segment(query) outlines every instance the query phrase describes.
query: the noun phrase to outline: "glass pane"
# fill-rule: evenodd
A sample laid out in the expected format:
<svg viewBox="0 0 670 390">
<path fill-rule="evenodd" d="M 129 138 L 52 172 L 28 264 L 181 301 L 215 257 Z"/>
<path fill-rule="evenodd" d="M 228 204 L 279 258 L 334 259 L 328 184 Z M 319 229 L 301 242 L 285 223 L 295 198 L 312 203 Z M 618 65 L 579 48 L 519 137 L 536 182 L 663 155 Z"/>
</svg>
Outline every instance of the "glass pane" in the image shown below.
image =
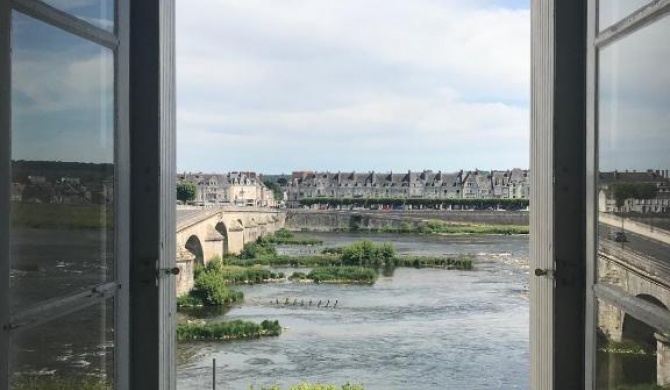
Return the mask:
<svg viewBox="0 0 670 390">
<path fill-rule="evenodd" d="M 12 136 L 11 273 L 10 293 L 13 310 L 77 291 L 113 279 L 114 271 L 113 191 L 114 129 L 113 55 L 111 51 L 20 14 L 14 12 L 12 38 Z"/>
<path fill-rule="evenodd" d="M 604 0 L 599 2 L 599 29 L 604 30 L 652 1 L 648 0 Z"/>
<path fill-rule="evenodd" d="M 633 305 L 640 309 L 650 303 L 666 311 L 670 305 L 670 156 L 667 142 L 670 131 L 668 108 L 670 104 L 670 74 L 667 70 L 667 62 L 670 58 L 670 48 L 667 44 L 667 37 L 670 33 L 670 18 L 665 18 L 603 49 L 600 54 L 599 85 L 599 236 L 598 281 L 617 288 L 621 297 L 637 299 Z M 599 368 L 605 372 L 601 388 L 617 388 L 624 385 L 653 384 L 670 385 L 670 359 L 666 342 L 667 330 L 654 329 L 616 306 L 600 304 L 599 327 L 601 351 L 598 355 Z"/>
<path fill-rule="evenodd" d="M 12 389 L 18 390 L 59 389 L 84 389 L 101 390 L 113 388 L 114 372 L 114 350 L 115 346 L 114 329 L 114 301 L 110 299 L 64 317 L 33 328 L 26 329 L 11 339 L 10 362 Z"/>
<path fill-rule="evenodd" d="M 115 0 L 41 0 L 54 7 L 66 12 L 95 25 L 110 31 L 114 31 L 115 21 Z"/>
<path fill-rule="evenodd" d="M 622 310 L 616 306 L 599 301 L 598 305 L 597 362 L 597 389 L 605 389 L 620 390 L 633 389 L 646 390 L 661 389 L 660 385 L 668 385 L 668 380 L 670 373 L 667 362 L 670 357 L 670 340 L 667 336 Z"/>
</svg>

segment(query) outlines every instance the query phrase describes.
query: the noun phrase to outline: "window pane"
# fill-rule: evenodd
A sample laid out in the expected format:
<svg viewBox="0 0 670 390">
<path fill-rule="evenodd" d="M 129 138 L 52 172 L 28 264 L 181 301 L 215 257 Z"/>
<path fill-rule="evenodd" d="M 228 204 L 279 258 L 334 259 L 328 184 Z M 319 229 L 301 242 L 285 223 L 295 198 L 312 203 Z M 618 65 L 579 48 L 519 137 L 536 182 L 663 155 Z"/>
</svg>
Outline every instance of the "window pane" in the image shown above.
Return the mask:
<svg viewBox="0 0 670 390">
<path fill-rule="evenodd" d="M 33 328 L 26 329 L 12 338 L 10 357 L 12 388 L 20 390 L 57 389 L 91 389 L 100 390 L 113 388 L 114 372 L 114 301 L 110 299 L 64 317 Z"/>
<path fill-rule="evenodd" d="M 115 0 L 41 0 L 52 6 L 95 25 L 110 31 L 114 31 L 115 19 Z"/>
<path fill-rule="evenodd" d="M 114 176 L 114 126 L 113 55 L 111 51 L 15 12 L 13 16 L 12 46 L 12 166 L 11 223 L 11 303 L 14 311 L 44 300 L 72 293 L 112 279 L 114 274 L 113 188 Z"/>
<path fill-rule="evenodd" d="M 653 311 L 656 306 L 666 311 L 670 306 L 670 156 L 667 140 L 670 135 L 670 118 L 667 111 L 670 106 L 670 75 L 666 65 L 670 58 L 670 48 L 667 44 L 667 37 L 670 32 L 670 18 L 666 18 L 600 51 L 599 88 L 599 235 L 598 282 L 615 288 L 619 297 L 630 304 L 627 311 L 622 308 L 625 304 L 611 305 L 600 304 L 599 316 L 600 352 L 598 356 L 598 366 L 604 378 L 600 388 L 616 388 L 620 385 L 653 384 L 670 385 L 670 361 L 667 341 L 667 328 L 659 330 L 639 320 L 639 310 Z"/>
<path fill-rule="evenodd" d="M 597 362 L 597 389 L 661 389 L 655 385 L 668 384 L 668 379 L 670 372 L 666 363 L 670 357 L 670 339 L 661 332 L 639 320 L 614 305 L 599 301 L 598 307 Z"/>
<path fill-rule="evenodd" d="M 599 25 L 601 31 L 616 23 L 640 8 L 651 2 L 650 0 L 604 0 L 599 2 Z"/>
</svg>

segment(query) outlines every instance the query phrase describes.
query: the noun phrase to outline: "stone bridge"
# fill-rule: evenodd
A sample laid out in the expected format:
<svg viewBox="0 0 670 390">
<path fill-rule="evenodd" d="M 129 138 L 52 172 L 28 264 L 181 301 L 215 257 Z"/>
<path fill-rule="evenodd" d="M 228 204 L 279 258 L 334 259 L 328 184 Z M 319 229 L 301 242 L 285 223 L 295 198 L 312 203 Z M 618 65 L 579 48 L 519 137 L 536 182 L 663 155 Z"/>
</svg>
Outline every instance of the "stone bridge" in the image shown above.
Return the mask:
<svg viewBox="0 0 670 390">
<path fill-rule="evenodd" d="M 193 270 L 194 264 L 204 265 L 214 257 L 222 257 L 228 254 L 238 254 L 242 249 L 245 243 L 254 241 L 265 234 L 270 234 L 284 227 L 286 215 L 278 209 L 228 206 L 229 207 L 197 209 L 177 209 L 177 218 L 176 240 L 177 248 L 177 266 L 181 269 L 177 279 L 177 294 L 181 295 L 189 291 L 193 285 Z"/>
<path fill-rule="evenodd" d="M 670 238 L 670 233 L 641 223 L 628 220 L 624 220 L 626 242 L 616 242 L 616 233 L 621 231 L 621 220 L 609 214 L 601 213 L 598 265 L 598 275 L 599 283 L 595 288 L 600 299 L 598 313 L 599 331 L 609 339 L 615 341 L 631 341 L 656 349 L 656 362 L 650 361 L 648 366 L 641 364 L 634 367 L 612 358 L 607 364 L 619 366 L 608 369 L 611 383 L 621 383 L 628 380 L 627 376 L 645 376 L 651 383 L 654 377 L 659 385 L 670 385 L 670 309 Z"/>
</svg>

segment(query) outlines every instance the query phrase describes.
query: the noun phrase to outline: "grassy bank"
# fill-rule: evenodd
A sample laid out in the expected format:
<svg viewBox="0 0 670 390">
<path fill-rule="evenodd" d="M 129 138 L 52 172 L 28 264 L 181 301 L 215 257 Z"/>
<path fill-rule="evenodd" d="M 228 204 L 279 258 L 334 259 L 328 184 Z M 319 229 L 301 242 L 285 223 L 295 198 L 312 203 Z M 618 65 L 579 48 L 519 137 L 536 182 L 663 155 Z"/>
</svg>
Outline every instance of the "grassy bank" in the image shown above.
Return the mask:
<svg viewBox="0 0 670 390">
<path fill-rule="evenodd" d="M 345 284 L 374 284 L 378 277 L 377 271 L 369 268 L 350 266 L 343 266 L 341 267 L 322 267 L 313 269 L 307 276 L 307 278 L 314 281 L 314 283 Z"/>
<path fill-rule="evenodd" d="M 276 232 L 261 239 L 273 244 L 284 245 L 309 246 L 318 245 L 322 245 L 324 241 L 314 238 L 307 237 L 305 238 L 296 238 L 293 233 L 285 229 L 281 229 Z"/>
<path fill-rule="evenodd" d="M 11 222 L 13 227 L 32 228 L 46 229 L 51 228 L 74 230 L 81 230 L 107 228 L 112 228 L 114 219 L 111 206 L 85 204 L 85 205 L 25 203 L 17 202 L 11 202 Z"/>
<path fill-rule="evenodd" d="M 236 265 L 226 265 L 221 267 L 219 273 L 225 282 L 230 285 L 239 284 L 258 284 L 270 281 L 280 280 L 286 278 L 283 272 L 276 273 L 262 266 L 255 266 L 247 267 Z"/>
<path fill-rule="evenodd" d="M 51 376 L 22 376 L 12 382 L 12 390 L 71 390 L 75 389 L 80 390 L 113 390 L 114 386 L 103 379 L 91 377 L 87 378 L 62 378 Z"/>
<path fill-rule="evenodd" d="M 315 268 L 307 274 L 298 271 L 293 273 L 288 280 L 297 281 L 311 281 L 318 284 L 322 283 L 327 284 L 374 284 L 378 277 L 377 272 L 370 268 L 347 266 L 340 267 L 323 267 Z"/>
<path fill-rule="evenodd" d="M 252 259 L 228 258 L 226 259 L 226 263 L 230 265 L 243 267 L 260 266 L 303 268 L 308 268 L 320 266 L 333 266 L 341 264 L 341 260 L 339 256 L 325 255 L 309 255 L 301 256 L 275 255 L 273 256 L 263 256 Z"/>
<path fill-rule="evenodd" d="M 305 383 L 307 382 L 294 385 L 287 388 L 283 388 L 279 385 L 262 386 L 258 388 L 250 385 L 249 390 L 315 390 L 364 390 L 364 386 L 359 384 L 346 383 L 340 386 L 331 384 L 313 383 Z"/>
<path fill-rule="evenodd" d="M 403 222 L 396 227 L 372 228 L 356 225 L 345 228 L 341 228 L 333 229 L 333 231 L 346 232 L 369 233 L 413 234 L 495 234 L 510 235 L 529 234 L 529 226 L 511 225 L 480 225 L 458 224 L 451 224 L 438 220 L 430 220 L 415 223 Z"/>
<path fill-rule="evenodd" d="M 186 324 L 178 325 L 177 332 L 177 337 L 179 342 L 205 341 L 229 341 L 262 337 L 277 336 L 281 334 L 282 329 L 278 321 L 273 321 L 265 320 L 258 324 L 254 322 L 239 320 L 225 322 L 201 324 Z"/>
</svg>

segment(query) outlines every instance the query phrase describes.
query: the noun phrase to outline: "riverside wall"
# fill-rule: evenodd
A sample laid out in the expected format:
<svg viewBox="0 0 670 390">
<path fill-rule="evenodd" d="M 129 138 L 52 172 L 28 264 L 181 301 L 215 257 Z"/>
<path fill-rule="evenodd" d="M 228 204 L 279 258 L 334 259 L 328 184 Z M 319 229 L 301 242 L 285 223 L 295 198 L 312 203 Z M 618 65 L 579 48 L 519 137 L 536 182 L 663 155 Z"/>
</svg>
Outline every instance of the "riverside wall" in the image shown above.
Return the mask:
<svg viewBox="0 0 670 390">
<path fill-rule="evenodd" d="M 303 230 L 326 231 L 349 228 L 356 224 L 363 228 L 379 229 L 384 228 L 397 228 L 403 223 L 416 225 L 428 220 L 438 220 L 453 224 L 484 225 L 506 225 L 529 226 L 528 212 L 468 211 L 441 211 L 433 210 L 411 211 L 364 211 L 306 210 L 288 209 L 286 215 L 286 228 L 290 230 Z"/>
</svg>

